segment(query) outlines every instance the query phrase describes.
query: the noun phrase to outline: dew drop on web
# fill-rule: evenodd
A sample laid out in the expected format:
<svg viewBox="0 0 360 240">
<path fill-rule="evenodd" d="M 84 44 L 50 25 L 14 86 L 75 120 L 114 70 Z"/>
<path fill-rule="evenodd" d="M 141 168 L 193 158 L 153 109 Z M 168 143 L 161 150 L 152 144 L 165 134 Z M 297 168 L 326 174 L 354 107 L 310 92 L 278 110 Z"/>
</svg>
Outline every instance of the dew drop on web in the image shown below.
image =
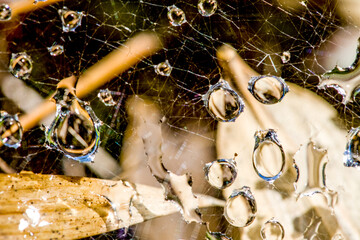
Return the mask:
<svg viewBox="0 0 360 240">
<path fill-rule="evenodd" d="M 281 59 L 283 63 L 288 63 L 290 61 L 291 57 L 291 53 L 288 51 L 284 51 L 281 56 Z"/>
<path fill-rule="evenodd" d="M 262 75 L 260 76 L 252 77 L 249 82 L 248 85 L 248 89 L 255 98 L 260 102 L 264 104 L 274 104 L 280 102 L 288 91 L 289 91 L 289 88 L 285 82 L 281 77 L 279 77 L 268 75 Z"/>
<path fill-rule="evenodd" d="M 9 70 L 11 74 L 20 79 L 27 79 L 29 78 L 33 68 L 33 62 L 30 56 L 24 52 L 19 52 L 21 53 L 12 53 L 12 54 L 9 65 Z"/>
<path fill-rule="evenodd" d="M 219 82 L 214 85 L 210 86 L 208 92 L 202 97 L 205 107 L 211 116 L 218 121 L 225 122 L 234 122 L 244 109 L 244 102 L 240 96 L 233 90 L 225 80 L 221 79 Z"/>
<path fill-rule="evenodd" d="M 229 237 L 222 233 L 218 232 L 211 232 L 207 231 L 206 234 L 205 239 L 208 240 L 231 240 L 233 239 Z"/>
<path fill-rule="evenodd" d="M 360 86 L 357 86 L 353 91 L 352 93 L 351 100 L 355 103 L 359 105 L 360 105 Z"/>
<path fill-rule="evenodd" d="M 344 165 L 347 167 L 359 167 L 360 165 L 360 128 L 352 128 L 349 133 L 348 140 L 344 154 Z"/>
<path fill-rule="evenodd" d="M 21 144 L 23 132 L 23 130 L 18 118 L 17 115 L 11 115 L 4 111 L 0 111 L 0 131 L 1 137 L 0 139 L 3 144 L 8 147 L 13 148 L 18 148 Z"/>
<path fill-rule="evenodd" d="M 0 21 L 6 21 L 11 19 L 12 12 L 10 6 L 6 4 L 0 4 Z"/>
<path fill-rule="evenodd" d="M 158 64 L 154 66 L 155 72 L 160 75 L 165 76 L 170 76 L 172 70 L 172 66 L 170 64 L 168 60 L 165 60 L 165 61 Z"/>
<path fill-rule="evenodd" d="M 81 12 L 79 12 L 67 9 L 65 6 L 63 9 L 59 9 L 58 12 L 60 16 L 62 24 L 62 28 L 64 32 L 75 32 L 76 28 L 77 28 L 81 25 L 82 17 L 85 15 Z"/>
<path fill-rule="evenodd" d="M 218 5 L 217 0 L 199 0 L 198 5 L 198 10 L 201 15 L 205 17 L 208 17 L 214 14 L 217 9 Z"/>
<path fill-rule="evenodd" d="M 174 5 L 167 7 L 168 11 L 167 16 L 171 25 L 174 26 L 180 26 L 186 22 L 186 18 L 185 14 L 183 10 L 179 8 Z"/>
<path fill-rule="evenodd" d="M 280 222 L 279 222 L 273 218 L 264 223 L 260 231 L 261 238 L 264 240 L 280 240 L 284 239 L 284 235 L 285 235 L 284 229 Z"/>
<path fill-rule="evenodd" d="M 110 106 L 114 106 L 116 103 L 113 99 L 111 92 L 110 93 L 109 89 L 101 89 L 98 94 L 99 95 L 97 95 L 100 100 L 101 101 L 105 104 L 103 105 Z"/>
<path fill-rule="evenodd" d="M 226 201 L 226 205 L 224 209 L 224 215 L 227 221 L 232 225 L 236 227 L 245 227 L 249 225 L 254 221 L 257 210 L 256 202 L 254 197 L 250 190 L 250 187 L 244 186 L 240 189 L 235 189 Z"/>
<path fill-rule="evenodd" d="M 64 50 L 64 49 L 63 45 L 54 45 L 52 46 L 47 48 L 51 56 L 59 56 L 59 55 L 63 54 Z"/>
<path fill-rule="evenodd" d="M 252 161 L 254 169 L 259 177 L 263 178 L 262 179 L 271 183 L 280 177 L 283 171 L 285 164 L 285 155 L 282 146 L 279 141 L 276 133 L 273 129 L 264 130 L 256 131 L 254 136 L 255 140 L 255 144 L 253 153 L 252 157 Z"/>
<path fill-rule="evenodd" d="M 237 174 L 236 166 L 236 162 L 232 159 L 219 159 L 209 163 L 207 163 L 204 168 L 206 180 L 210 183 L 209 184 L 216 188 L 221 189 L 228 187 L 235 181 Z"/>
<path fill-rule="evenodd" d="M 100 140 L 100 121 L 98 120 L 90 106 L 86 103 L 79 100 L 67 89 L 59 88 L 53 97 L 56 101 L 56 115 L 54 120 L 51 124 L 46 133 L 46 140 L 48 145 L 55 148 L 60 151 L 66 156 L 74 160 L 82 162 L 88 162 L 92 161 L 97 150 Z"/>
</svg>

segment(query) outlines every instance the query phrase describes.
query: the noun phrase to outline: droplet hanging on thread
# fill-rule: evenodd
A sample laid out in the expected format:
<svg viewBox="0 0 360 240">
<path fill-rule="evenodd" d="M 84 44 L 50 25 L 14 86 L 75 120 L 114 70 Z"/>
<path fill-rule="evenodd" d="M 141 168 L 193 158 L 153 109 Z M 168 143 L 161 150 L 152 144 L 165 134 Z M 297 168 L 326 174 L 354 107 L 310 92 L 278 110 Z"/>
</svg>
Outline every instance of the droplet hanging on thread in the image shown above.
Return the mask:
<svg viewBox="0 0 360 240">
<path fill-rule="evenodd" d="M 84 13 L 71 10 L 70 11 L 67 7 L 63 7 L 63 9 L 59 9 L 58 12 L 59 13 L 62 24 L 62 28 L 64 32 L 75 32 L 76 28 L 78 28 L 81 24 Z"/>
<path fill-rule="evenodd" d="M 282 63 L 288 63 L 290 61 L 291 57 L 291 53 L 288 51 L 284 51 L 281 56 Z"/>
<path fill-rule="evenodd" d="M 209 163 L 207 163 L 204 168 L 206 180 L 208 181 L 210 185 L 219 189 L 223 189 L 229 187 L 235 181 L 237 174 L 236 166 L 236 162 L 232 159 L 219 159 Z"/>
<path fill-rule="evenodd" d="M 9 5 L 7 4 L 0 4 L 0 21 L 7 21 L 11 19 L 12 11 Z"/>
<path fill-rule="evenodd" d="M 217 0 L 199 0 L 198 5 L 198 10 L 201 15 L 205 17 L 209 17 L 213 15 L 216 11 L 218 6 Z"/>
<path fill-rule="evenodd" d="M 264 240 L 280 240 L 284 239 L 285 232 L 283 227 L 280 222 L 272 218 L 264 223 L 260 231 L 261 238 Z"/>
<path fill-rule="evenodd" d="M 186 22 L 186 18 L 185 14 L 183 10 L 174 5 L 168 7 L 168 11 L 167 16 L 171 25 L 174 26 L 180 26 Z"/>
<path fill-rule="evenodd" d="M 154 66 L 155 70 L 156 73 L 163 76 L 170 76 L 172 70 L 172 66 L 170 64 L 168 60 L 165 60 L 165 61 L 158 64 Z"/>
<path fill-rule="evenodd" d="M 103 105 L 110 106 L 114 106 L 116 103 L 113 99 L 111 92 L 110 93 L 109 89 L 101 89 L 98 94 L 98 98 L 105 104 Z"/>
<path fill-rule="evenodd" d="M 360 128 L 352 128 L 349 133 L 348 140 L 344 154 L 344 159 L 343 157 L 344 165 L 347 167 L 356 167 L 356 168 L 360 167 Z"/>
<path fill-rule="evenodd" d="M 31 74 L 33 67 L 33 62 L 31 58 L 28 54 L 24 52 L 19 52 L 21 53 L 12 53 L 9 65 L 9 72 L 17 78 L 25 80 L 29 78 Z"/>
<path fill-rule="evenodd" d="M 64 51 L 64 49 L 63 45 L 59 45 L 57 44 L 55 45 L 54 45 L 50 47 L 47 48 L 51 56 L 57 56 L 61 55 Z"/>
<path fill-rule="evenodd" d="M 274 104 L 280 102 L 283 98 L 288 91 L 289 93 L 289 88 L 283 79 L 279 77 L 268 75 L 262 75 L 260 76 L 252 77 L 249 82 L 248 85 L 248 89 L 255 98 L 256 99 L 260 102 L 264 104 Z"/>
<path fill-rule="evenodd" d="M 18 148 L 21 144 L 22 139 L 23 131 L 22 127 L 17 115 L 11 115 L 4 111 L 0 111 L 0 139 L 3 144 L 8 147 L 13 148 Z"/>
</svg>

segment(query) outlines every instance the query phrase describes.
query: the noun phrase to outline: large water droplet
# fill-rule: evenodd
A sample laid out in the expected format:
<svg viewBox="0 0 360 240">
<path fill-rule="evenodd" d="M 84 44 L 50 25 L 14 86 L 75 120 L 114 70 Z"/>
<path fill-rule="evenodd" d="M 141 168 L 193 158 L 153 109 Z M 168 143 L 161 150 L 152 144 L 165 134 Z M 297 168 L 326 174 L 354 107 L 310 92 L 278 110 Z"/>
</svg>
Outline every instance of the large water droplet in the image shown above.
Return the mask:
<svg viewBox="0 0 360 240">
<path fill-rule="evenodd" d="M 207 231 L 206 234 L 205 239 L 208 240 L 231 240 L 233 239 L 229 237 L 222 233 L 218 232 L 211 232 Z"/>
<path fill-rule="evenodd" d="M 0 21 L 6 21 L 11 19 L 11 15 L 12 13 L 10 6 L 6 4 L 0 4 Z"/>
<path fill-rule="evenodd" d="M 219 189 L 223 189 L 229 186 L 235 181 L 237 174 L 236 166 L 236 162 L 232 159 L 219 159 L 207 164 L 204 166 L 205 176 L 207 180 L 212 186 L 217 188 Z"/>
<path fill-rule="evenodd" d="M 252 159 L 253 166 L 257 174 L 263 179 L 271 183 L 281 176 L 285 165 L 285 155 L 282 146 L 278 140 L 276 132 L 272 128 L 267 130 L 261 130 L 256 132 L 254 136 L 255 138 L 255 144 Z"/>
<path fill-rule="evenodd" d="M 281 59 L 283 63 L 286 63 L 290 61 L 291 57 L 291 53 L 288 51 L 284 51 L 281 56 Z"/>
<path fill-rule="evenodd" d="M 249 187 L 245 186 L 240 189 L 235 189 L 232 193 L 227 200 L 226 205 L 224 209 L 224 215 L 227 221 L 232 225 L 236 227 L 245 227 L 249 225 L 254 221 L 257 210 L 256 202 L 254 197 L 251 192 Z"/>
<path fill-rule="evenodd" d="M 101 89 L 98 94 L 98 98 L 107 106 L 114 106 L 116 103 L 113 99 L 111 92 L 110 93 L 109 89 Z"/>
<path fill-rule="evenodd" d="M 59 88 L 54 96 L 57 109 L 55 118 L 47 132 L 46 136 L 48 145 L 56 148 L 70 158 L 82 162 L 87 162 L 92 161 L 97 150 L 100 140 L 100 122 L 95 115 L 90 106 L 86 103 L 79 100 L 67 89 Z"/>
<path fill-rule="evenodd" d="M 233 90 L 225 80 L 221 79 L 219 82 L 214 85 L 210 86 L 209 90 L 203 97 L 204 104 L 207 110 L 212 117 L 217 120 L 223 122 L 232 122 L 236 120 L 236 119 L 244 109 L 244 103 L 240 96 Z"/>
<path fill-rule="evenodd" d="M 1 135 L 0 139 L 3 144 L 8 147 L 14 148 L 18 148 L 21 144 L 22 137 L 23 133 L 23 130 L 18 118 L 17 115 L 11 115 L 4 111 L 0 111 L 0 135 Z"/>
<path fill-rule="evenodd" d="M 203 16 L 208 17 L 214 14 L 218 6 L 217 0 L 199 0 L 198 5 L 198 9 L 199 13 Z"/>
<path fill-rule="evenodd" d="M 179 8 L 174 5 L 167 7 L 168 11 L 167 15 L 169 20 L 169 21 L 172 26 L 180 26 L 186 22 L 186 19 L 185 14 L 183 10 Z"/>
<path fill-rule="evenodd" d="M 348 140 L 344 154 L 344 165 L 347 167 L 359 167 L 360 165 L 360 128 L 352 128 L 349 133 Z"/>
<path fill-rule="evenodd" d="M 165 76 L 170 76 L 172 70 L 172 66 L 170 64 L 168 60 L 164 61 L 166 62 L 162 62 L 154 66 L 155 68 L 155 72 L 160 75 Z"/>
<path fill-rule="evenodd" d="M 24 52 L 19 52 L 21 53 L 12 53 L 12 54 L 9 65 L 9 69 L 10 73 L 14 75 L 16 78 L 23 79 L 28 79 L 32 71 L 33 67 L 33 63 L 30 56 L 28 55 Z"/>
<path fill-rule="evenodd" d="M 56 56 L 60 55 L 64 52 L 64 48 L 63 45 L 54 45 L 52 46 L 47 48 L 51 56 Z"/>
<path fill-rule="evenodd" d="M 263 76 L 259 76 L 253 77 L 251 78 L 248 84 L 248 89 L 256 99 L 260 102 L 264 104 L 274 104 L 280 102 L 288 91 L 289 91 L 289 88 L 283 79 L 279 77 L 268 75 L 261 75 Z"/>
<path fill-rule="evenodd" d="M 60 16 L 62 24 L 62 28 L 64 32 L 75 32 L 76 28 L 80 26 L 81 25 L 82 17 L 85 15 L 81 12 L 74 11 L 69 9 L 65 7 L 63 9 L 59 9 L 58 12 Z"/>
<path fill-rule="evenodd" d="M 261 238 L 265 240 L 282 240 L 284 237 L 284 229 L 282 225 L 278 221 L 273 218 L 263 224 L 263 225 L 260 232 Z"/>
</svg>

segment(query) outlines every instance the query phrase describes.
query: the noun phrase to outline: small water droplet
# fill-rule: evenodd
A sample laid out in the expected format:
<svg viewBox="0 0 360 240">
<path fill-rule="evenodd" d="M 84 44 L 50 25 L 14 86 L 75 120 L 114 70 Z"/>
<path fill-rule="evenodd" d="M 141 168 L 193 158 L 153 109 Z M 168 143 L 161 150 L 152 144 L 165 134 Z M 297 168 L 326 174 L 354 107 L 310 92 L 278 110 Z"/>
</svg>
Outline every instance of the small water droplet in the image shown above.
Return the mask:
<svg viewBox="0 0 360 240">
<path fill-rule="evenodd" d="M 11 9 L 9 5 L 5 4 L 1 4 L 0 7 L 0 21 L 6 21 L 11 19 L 12 10 Z"/>
<path fill-rule="evenodd" d="M 17 115 L 11 115 L 4 111 L 0 111 L 0 133 L 1 137 L 0 139 L 3 144 L 8 147 L 14 148 L 18 148 L 21 144 L 22 137 L 23 133 L 23 130 L 18 118 Z"/>
<path fill-rule="evenodd" d="M 256 202 L 254 197 L 251 192 L 249 187 L 244 186 L 240 189 L 234 189 L 233 193 L 229 197 L 227 200 L 226 205 L 224 209 L 224 215 L 227 221 L 232 225 L 236 227 L 245 227 L 249 225 L 254 221 L 257 210 Z"/>
<path fill-rule="evenodd" d="M 16 78 L 23 79 L 28 79 L 32 71 L 33 67 L 33 63 L 30 56 L 28 55 L 24 52 L 19 52 L 21 53 L 12 53 L 12 54 L 9 65 L 9 69 L 10 73 L 14 75 Z"/>
<path fill-rule="evenodd" d="M 211 232 L 207 231 L 206 234 L 205 239 L 208 240 L 231 240 L 233 239 L 229 237 L 222 233 L 218 232 Z"/>
<path fill-rule="evenodd" d="M 223 122 L 234 122 L 236 119 L 244 109 L 244 103 L 242 99 L 229 85 L 225 80 L 221 79 L 219 82 L 214 85 L 210 86 L 209 90 L 203 97 L 204 104 L 207 110 L 212 117 L 217 120 Z"/>
<path fill-rule="evenodd" d="M 214 14 L 218 6 L 217 0 L 199 0 L 198 5 L 198 9 L 199 13 L 203 16 L 208 17 Z"/>
<path fill-rule="evenodd" d="M 290 61 L 291 57 L 291 53 L 288 51 L 284 51 L 281 56 L 281 59 L 283 63 L 286 63 Z"/>
<path fill-rule="evenodd" d="M 348 140 L 344 154 L 344 165 L 347 167 L 359 167 L 360 165 L 360 128 L 352 128 L 349 133 Z"/>
<path fill-rule="evenodd" d="M 254 136 L 255 140 L 255 144 L 252 159 L 253 166 L 256 172 L 262 179 L 267 181 L 271 183 L 281 176 L 285 165 L 285 154 L 281 144 L 278 139 L 276 132 L 272 129 L 264 130 L 256 131 Z"/>
<path fill-rule="evenodd" d="M 168 11 L 167 15 L 171 25 L 174 26 L 180 26 L 186 22 L 186 19 L 185 14 L 183 10 L 179 8 L 174 5 L 167 7 Z"/>
<path fill-rule="evenodd" d="M 154 66 L 155 68 L 155 72 L 160 75 L 165 76 L 170 76 L 172 70 L 172 66 L 170 64 L 168 60 L 164 61 L 166 62 L 162 62 Z"/>
<path fill-rule="evenodd" d="M 51 56 L 56 56 L 60 55 L 64 52 L 64 48 L 63 45 L 54 45 L 52 46 L 47 48 Z"/>
<path fill-rule="evenodd" d="M 114 106 L 116 104 L 114 100 L 113 99 L 111 92 L 110 93 L 109 89 L 101 89 L 98 94 L 98 98 L 107 106 Z"/>
<path fill-rule="evenodd" d="M 210 185 L 219 189 L 223 189 L 229 186 L 235 181 L 237 174 L 236 166 L 236 162 L 232 159 L 219 159 L 207 164 L 204 166 L 205 176 Z"/>
<path fill-rule="evenodd" d="M 268 75 L 260 75 L 262 76 L 252 77 L 250 80 L 248 84 L 248 89 L 255 98 L 260 102 L 264 104 L 274 104 L 280 102 L 288 91 L 289 91 L 289 88 L 285 82 L 281 77 L 279 77 Z"/>
<path fill-rule="evenodd" d="M 69 9 L 65 7 L 63 9 L 59 9 L 58 12 L 60 16 L 62 24 L 62 28 L 64 32 L 75 32 L 76 28 L 80 26 L 81 25 L 82 17 L 85 15 L 81 12 L 74 11 Z"/>
<path fill-rule="evenodd" d="M 34 0 L 33 4 L 37 4 L 39 2 L 46 2 L 48 0 Z"/>
<path fill-rule="evenodd" d="M 284 229 L 282 225 L 278 221 L 273 218 L 264 223 L 261 229 L 260 234 L 263 240 L 280 240 L 284 239 Z"/>
<path fill-rule="evenodd" d="M 358 86 L 354 89 L 352 93 L 352 97 L 351 97 L 353 102 L 354 102 L 359 105 L 360 105 L 360 85 Z"/>
<path fill-rule="evenodd" d="M 56 116 L 46 133 L 46 139 L 47 143 L 50 147 L 54 147 L 65 154 L 68 158 L 82 162 L 88 162 L 92 161 L 99 145 L 100 139 L 100 122 L 88 104 L 78 99 L 67 89 L 59 88 L 53 97 L 56 101 Z"/>
</svg>

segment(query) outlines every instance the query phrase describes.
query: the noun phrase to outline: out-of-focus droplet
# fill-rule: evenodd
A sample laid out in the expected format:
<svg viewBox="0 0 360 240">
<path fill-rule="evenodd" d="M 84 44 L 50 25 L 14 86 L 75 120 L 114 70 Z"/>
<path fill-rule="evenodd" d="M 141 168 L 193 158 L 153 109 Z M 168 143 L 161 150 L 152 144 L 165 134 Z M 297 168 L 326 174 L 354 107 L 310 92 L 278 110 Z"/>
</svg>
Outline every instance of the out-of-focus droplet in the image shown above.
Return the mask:
<svg viewBox="0 0 360 240">
<path fill-rule="evenodd" d="M 341 235 L 343 234 L 337 233 L 339 234 L 335 234 L 332 238 L 331 240 L 345 240 L 345 238 Z"/>
<path fill-rule="evenodd" d="M 281 77 L 279 77 L 268 75 L 262 75 L 260 76 L 252 77 L 249 82 L 248 85 L 248 89 L 255 98 L 260 102 L 264 104 L 274 104 L 280 102 L 288 91 L 289 91 L 289 87 Z"/>
<path fill-rule="evenodd" d="M 76 28 L 80 26 L 81 25 L 82 17 L 85 15 L 81 12 L 79 12 L 67 9 L 65 6 L 63 9 L 59 9 L 58 12 L 60 16 L 62 24 L 62 28 L 64 32 L 75 32 Z"/>
<path fill-rule="evenodd" d="M 52 46 L 47 48 L 51 56 L 56 56 L 60 55 L 64 52 L 64 48 L 63 45 L 54 45 Z"/>
<path fill-rule="evenodd" d="M 198 9 L 199 13 L 203 16 L 208 17 L 214 14 L 218 6 L 217 0 L 199 0 L 198 5 Z"/>
<path fill-rule="evenodd" d="M 359 167 L 360 165 L 360 128 L 354 128 L 350 130 L 348 140 L 344 154 L 344 165 L 347 167 Z"/>
<path fill-rule="evenodd" d="M 236 166 L 236 162 L 232 159 L 219 159 L 207 164 L 204 166 L 205 176 L 210 185 L 219 189 L 223 189 L 229 186 L 235 181 L 237 174 Z"/>
<path fill-rule="evenodd" d="M 163 76 L 170 76 L 172 70 L 172 66 L 170 64 L 168 60 L 164 61 L 166 62 L 162 62 L 154 66 L 155 70 L 156 73 Z"/>
<path fill-rule="evenodd" d="M 291 53 L 288 51 L 284 51 L 281 56 L 281 59 L 283 63 L 288 63 L 290 61 L 291 57 Z"/>
<path fill-rule="evenodd" d="M 358 86 L 353 90 L 351 98 L 353 102 L 354 102 L 359 105 L 360 105 L 360 85 Z"/>
<path fill-rule="evenodd" d="M 0 21 L 6 21 L 11 19 L 12 10 L 11 9 L 9 5 L 5 4 L 0 4 Z"/>
<path fill-rule="evenodd" d="M 261 238 L 264 240 L 280 240 L 284 239 L 284 229 L 282 225 L 278 221 L 273 218 L 263 224 L 263 225 L 260 232 Z"/>
<path fill-rule="evenodd" d="M 10 60 L 9 69 L 10 73 L 14 75 L 16 78 L 23 79 L 27 79 L 29 78 L 33 68 L 33 63 L 31 57 L 24 52 L 19 52 L 21 53 L 12 53 L 11 59 Z"/>
<path fill-rule="evenodd" d="M 249 187 L 245 186 L 240 189 L 235 189 L 232 193 L 227 200 L 226 205 L 224 209 L 224 215 L 227 221 L 232 225 L 236 227 L 245 227 L 249 225 L 254 221 L 257 210 L 256 202 L 254 197 L 251 192 Z"/>
<path fill-rule="evenodd" d="M 168 11 L 167 15 L 170 23 L 172 26 L 180 26 L 186 22 L 186 19 L 185 14 L 183 10 L 179 8 L 174 5 L 168 7 Z"/>
<path fill-rule="evenodd" d="M 254 136 L 255 140 L 255 144 L 252 159 L 253 166 L 256 172 L 262 179 L 267 181 L 271 183 L 281 176 L 285 165 L 285 154 L 281 144 L 278 139 L 276 132 L 272 129 L 264 130 L 256 131 Z"/>
<path fill-rule="evenodd" d="M 18 118 L 17 115 L 11 115 L 4 111 L 0 111 L 0 139 L 3 144 L 8 147 L 14 148 L 18 148 L 21 144 L 23 132 L 23 130 Z"/>
<path fill-rule="evenodd" d="M 47 131 L 46 136 L 47 143 L 50 147 L 54 147 L 65 154 L 68 158 L 82 162 L 87 162 L 92 161 L 99 145 L 100 139 L 100 122 L 88 104 L 79 100 L 67 89 L 59 88 L 54 96 L 56 103 L 56 116 L 54 120 Z"/>
<path fill-rule="evenodd" d="M 207 231 L 206 234 L 205 239 L 208 240 L 231 240 L 233 239 L 229 237 L 222 233 L 218 232 L 211 232 Z"/>
<path fill-rule="evenodd" d="M 113 99 L 111 92 L 110 93 L 109 89 L 101 89 L 98 94 L 98 98 L 105 104 L 103 105 L 110 106 L 114 106 L 116 103 Z"/>
<path fill-rule="evenodd" d="M 34 4 L 37 4 L 39 2 L 46 2 L 48 0 L 34 0 Z"/>
<path fill-rule="evenodd" d="M 219 82 L 214 85 L 210 86 L 209 90 L 203 97 L 204 104 L 207 110 L 212 117 L 217 120 L 223 122 L 234 122 L 236 119 L 244 109 L 244 103 L 242 99 L 229 85 L 225 80 L 221 79 Z"/>
</svg>

